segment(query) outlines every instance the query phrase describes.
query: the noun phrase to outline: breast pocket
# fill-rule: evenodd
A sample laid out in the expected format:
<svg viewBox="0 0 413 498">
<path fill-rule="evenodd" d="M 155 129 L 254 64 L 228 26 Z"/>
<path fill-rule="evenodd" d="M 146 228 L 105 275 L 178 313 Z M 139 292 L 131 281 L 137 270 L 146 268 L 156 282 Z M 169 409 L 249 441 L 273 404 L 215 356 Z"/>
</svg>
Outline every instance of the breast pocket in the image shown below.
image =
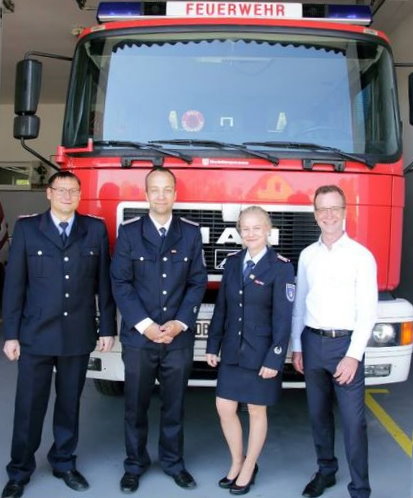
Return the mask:
<svg viewBox="0 0 413 498">
<path fill-rule="evenodd" d="M 191 258 L 189 256 L 182 253 L 182 254 L 176 253 L 178 254 L 171 254 L 171 262 L 173 266 L 173 271 L 174 275 L 186 275 L 190 267 L 191 262 Z"/>
<path fill-rule="evenodd" d="M 42 249 L 39 249 L 28 252 L 28 270 L 30 275 L 37 278 L 48 277 L 52 275 L 54 270 L 53 267 L 53 258 L 52 254 Z"/>
<path fill-rule="evenodd" d="M 81 252 L 81 265 L 84 269 L 84 274 L 89 277 L 95 277 L 98 267 L 100 252 L 98 247 L 84 247 Z"/>
<path fill-rule="evenodd" d="M 131 251 L 131 257 L 133 264 L 135 278 L 149 278 L 154 276 L 153 274 L 154 270 L 155 256 L 150 254 L 139 251 Z"/>
</svg>

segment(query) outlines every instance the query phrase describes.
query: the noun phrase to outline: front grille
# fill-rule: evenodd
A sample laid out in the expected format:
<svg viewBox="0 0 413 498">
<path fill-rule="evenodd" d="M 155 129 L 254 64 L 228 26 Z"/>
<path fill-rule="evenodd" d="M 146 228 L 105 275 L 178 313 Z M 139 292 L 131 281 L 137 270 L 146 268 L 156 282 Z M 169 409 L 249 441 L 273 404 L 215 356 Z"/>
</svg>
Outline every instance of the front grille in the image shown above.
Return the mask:
<svg viewBox="0 0 413 498">
<path fill-rule="evenodd" d="M 279 244 L 275 247 L 278 252 L 289 259 L 296 268 L 300 251 L 319 238 L 319 229 L 316 223 L 312 212 L 290 211 L 289 210 L 269 212 L 273 226 L 279 229 Z M 222 212 L 218 210 L 211 210 L 199 208 L 193 209 L 178 208 L 174 210 L 174 214 L 195 221 L 202 227 L 209 227 L 209 243 L 204 245 L 205 256 L 209 275 L 222 275 L 220 264 L 227 254 L 240 249 L 239 245 L 234 243 L 216 244 L 221 235 L 226 228 L 232 228 L 236 225 L 233 221 L 229 222 L 222 219 Z M 123 221 L 142 215 L 148 211 L 145 207 L 124 207 L 123 214 Z"/>
</svg>

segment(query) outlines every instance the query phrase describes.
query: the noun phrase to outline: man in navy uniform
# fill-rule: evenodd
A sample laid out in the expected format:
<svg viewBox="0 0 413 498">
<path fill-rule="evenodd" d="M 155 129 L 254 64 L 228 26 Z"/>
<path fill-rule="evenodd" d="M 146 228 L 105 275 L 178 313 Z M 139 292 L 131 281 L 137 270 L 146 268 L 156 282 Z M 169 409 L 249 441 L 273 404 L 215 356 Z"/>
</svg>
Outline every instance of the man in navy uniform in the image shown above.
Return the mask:
<svg viewBox="0 0 413 498">
<path fill-rule="evenodd" d="M 69 171 L 61 171 L 50 177 L 46 195 L 50 203 L 50 210 L 42 214 L 21 218 L 16 222 L 6 275 L 3 306 L 4 352 L 10 360 L 18 360 L 18 373 L 11 460 L 7 467 L 9 481 L 2 492 L 2 498 L 17 498 L 21 496 L 35 468 L 35 453 L 40 444 L 42 428 L 49 398 L 53 369 L 56 369 L 55 385 L 56 393 L 53 424 L 54 442 L 47 456 L 55 477 L 63 479 L 66 485 L 77 491 L 85 490 L 89 486 L 85 478 L 76 469 L 74 453 L 78 437 L 79 402 L 85 379 L 89 356 L 99 339 L 100 351 L 108 351 L 112 348 L 115 331 L 115 306 L 111 293 L 109 269 L 110 261 L 106 228 L 102 220 L 76 213 L 80 198 L 80 180 Z M 97 332 L 96 294 L 98 299 L 99 323 Z"/>
<path fill-rule="evenodd" d="M 124 462 L 125 472 L 120 483 L 121 490 L 126 493 L 134 492 L 138 487 L 140 477 L 150 464 L 150 458 L 146 448 L 148 427 L 147 413 L 155 380 L 160 383 L 161 411 L 159 448 L 159 461 L 164 472 L 174 478 L 176 484 L 184 488 L 192 488 L 196 486 L 195 480 L 185 468 L 183 456 L 183 418 L 184 396 L 192 363 L 196 319 L 207 281 L 207 272 L 203 261 L 201 233 L 198 224 L 171 214 L 176 196 L 176 178 L 169 169 L 156 167 L 149 172 L 145 180 L 146 197 L 149 203 L 149 213 L 143 217 L 125 222 L 120 228 L 111 269 L 113 294 L 122 316 L 121 338 L 125 368 L 125 437 L 127 457 Z"/>
<path fill-rule="evenodd" d="M 349 237 L 344 230 L 346 203 L 344 192 L 336 184 L 318 187 L 314 197 L 315 218 L 321 230 L 320 239 L 303 250 L 299 259 L 297 277 L 297 289 L 293 315 L 292 338 L 293 364 L 297 371 L 304 373 L 310 417 L 317 456 L 318 470 L 302 492 L 304 496 L 314 498 L 320 496 L 326 488 L 333 486 L 336 482 L 335 474 L 339 468 L 334 452 L 334 431 L 333 398 L 335 394 L 342 421 L 346 452 L 351 478 L 348 490 L 351 498 L 369 498 L 371 493 L 368 474 L 367 436 L 364 406 L 364 353 L 377 317 L 378 294 L 375 258 L 369 250 Z"/>
</svg>

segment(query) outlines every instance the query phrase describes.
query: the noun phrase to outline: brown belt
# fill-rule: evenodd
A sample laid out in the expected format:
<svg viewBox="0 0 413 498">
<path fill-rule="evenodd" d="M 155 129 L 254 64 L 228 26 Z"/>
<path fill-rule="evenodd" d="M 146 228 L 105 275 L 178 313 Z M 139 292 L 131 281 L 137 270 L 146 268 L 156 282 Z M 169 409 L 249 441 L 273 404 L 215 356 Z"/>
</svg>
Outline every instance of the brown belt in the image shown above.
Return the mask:
<svg viewBox="0 0 413 498">
<path fill-rule="evenodd" d="M 347 336 L 351 336 L 352 332 L 351 330 L 341 329 L 329 329 L 331 330 L 318 329 L 307 326 L 307 329 L 313 333 L 314 333 L 321 336 L 332 338 L 338 338 Z"/>
</svg>

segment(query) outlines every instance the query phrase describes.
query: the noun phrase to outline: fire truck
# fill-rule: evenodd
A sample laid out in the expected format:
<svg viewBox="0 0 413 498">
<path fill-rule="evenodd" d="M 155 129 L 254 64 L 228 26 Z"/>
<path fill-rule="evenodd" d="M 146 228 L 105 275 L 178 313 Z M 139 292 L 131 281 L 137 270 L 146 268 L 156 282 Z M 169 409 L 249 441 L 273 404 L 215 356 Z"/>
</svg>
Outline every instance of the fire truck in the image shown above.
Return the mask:
<svg viewBox="0 0 413 498">
<path fill-rule="evenodd" d="M 57 147 L 54 163 L 77 174 L 82 182 L 81 211 L 105 218 L 113 249 L 119 224 L 146 213 L 144 177 L 153 166 L 171 167 L 178 180 L 175 213 L 200 223 L 210 283 L 198 317 L 192 385 L 214 385 L 216 373 L 205 364 L 205 347 L 209 324 L 226 256 L 241 246 L 235 224 L 240 211 L 248 205 L 260 205 L 269 212 L 274 226 L 271 235 L 272 246 L 296 265 L 302 249 L 320 237 L 311 206 L 315 189 L 322 184 L 337 184 L 344 190 L 348 201 L 346 231 L 373 252 L 378 263 L 379 315 L 366 351 L 366 384 L 382 384 L 403 381 L 408 375 L 412 351 L 413 307 L 409 302 L 392 294 L 399 282 L 404 194 L 401 128 L 393 58 L 386 35 L 371 28 L 370 8 L 364 6 L 307 4 L 272 2 L 108 2 L 99 5 L 98 24 L 81 32 L 71 64 L 61 146 Z M 40 91 L 41 71 L 40 53 L 29 53 L 17 67 L 14 134 L 26 149 L 40 157 L 25 141 L 39 135 L 39 118 L 36 114 Z M 119 342 L 111 353 L 92 353 L 88 372 L 102 392 L 117 393 L 124 376 Z M 291 367 L 289 354 L 283 376 L 284 386 L 303 386 L 303 380 Z"/>
</svg>

